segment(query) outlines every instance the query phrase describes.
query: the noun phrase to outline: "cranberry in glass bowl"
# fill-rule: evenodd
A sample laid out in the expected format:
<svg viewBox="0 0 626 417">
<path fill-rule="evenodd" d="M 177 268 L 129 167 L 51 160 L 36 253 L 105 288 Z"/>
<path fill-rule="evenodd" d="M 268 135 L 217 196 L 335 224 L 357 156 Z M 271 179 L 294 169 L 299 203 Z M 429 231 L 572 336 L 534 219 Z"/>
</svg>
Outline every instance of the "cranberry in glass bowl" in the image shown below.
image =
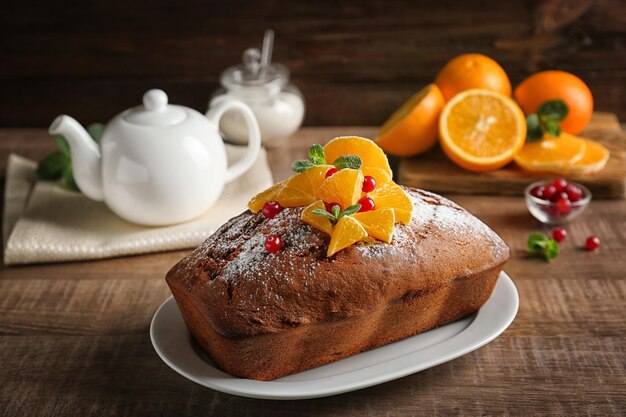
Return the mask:
<svg viewBox="0 0 626 417">
<path fill-rule="evenodd" d="M 568 222 L 582 213 L 588 206 L 592 196 L 590 191 L 584 186 L 580 184 L 567 181 L 562 178 L 557 178 L 553 180 L 540 181 L 530 184 L 525 191 L 525 199 L 528 209 L 533 216 L 541 222 L 547 224 L 562 224 Z"/>
</svg>

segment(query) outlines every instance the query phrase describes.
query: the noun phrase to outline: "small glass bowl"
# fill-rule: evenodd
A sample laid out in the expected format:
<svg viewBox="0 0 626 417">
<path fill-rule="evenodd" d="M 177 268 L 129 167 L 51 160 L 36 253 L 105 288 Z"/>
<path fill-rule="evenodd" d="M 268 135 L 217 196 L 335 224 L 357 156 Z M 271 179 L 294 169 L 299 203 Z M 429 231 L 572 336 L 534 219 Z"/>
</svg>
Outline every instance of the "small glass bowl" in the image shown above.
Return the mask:
<svg viewBox="0 0 626 417">
<path fill-rule="evenodd" d="M 568 182 L 580 188 L 582 192 L 582 196 L 580 200 L 571 203 L 568 211 L 564 212 L 558 208 L 556 203 L 549 200 L 545 200 L 535 197 L 530 194 L 532 189 L 539 186 L 545 186 L 551 184 L 553 180 L 544 180 L 533 183 L 526 187 L 525 192 L 525 201 L 529 211 L 536 219 L 545 224 L 564 224 L 578 216 L 588 207 L 592 197 L 590 190 L 581 184 L 573 182 Z"/>
</svg>

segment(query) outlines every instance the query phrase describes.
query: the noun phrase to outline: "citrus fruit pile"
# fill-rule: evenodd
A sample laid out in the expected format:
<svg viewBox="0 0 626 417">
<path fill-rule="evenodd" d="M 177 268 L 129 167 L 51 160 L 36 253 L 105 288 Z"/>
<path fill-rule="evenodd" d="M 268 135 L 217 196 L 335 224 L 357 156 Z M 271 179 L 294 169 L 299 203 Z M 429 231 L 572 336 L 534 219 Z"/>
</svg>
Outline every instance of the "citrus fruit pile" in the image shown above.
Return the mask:
<svg viewBox="0 0 626 417">
<path fill-rule="evenodd" d="M 385 152 L 372 141 L 358 137 L 339 137 L 330 141 L 323 148 L 316 144 L 309 151 L 310 159 L 294 162 L 294 169 L 299 168 L 300 172 L 260 193 L 250 200 L 248 207 L 254 213 L 261 211 L 266 218 L 273 218 L 285 208 L 304 207 L 301 216 L 302 221 L 330 236 L 330 241 L 327 253 L 329 257 L 347 247 L 368 237 L 391 243 L 396 222 L 409 224 L 412 214 L 412 203 L 402 188 L 392 181 L 392 174 Z M 271 242 L 267 242 L 267 251 L 273 253 L 281 248 L 276 243 L 276 237 L 272 236 Z"/>
<path fill-rule="evenodd" d="M 452 59 L 441 69 L 434 82 L 410 98 L 381 127 L 375 141 L 387 153 L 398 156 L 413 156 L 427 151 L 439 141 L 444 153 L 456 164 L 466 169 L 477 172 L 494 170 L 504 166 L 514 160 L 522 168 L 529 171 L 565 174 L 589 174 L 603 169 L 609 159 L 609 150 L 592 140 L 576 137 L 589 123 L 593 109 L 593 98 L 587 85 L 575 75 L 562 71 L 543 71 L 530 76 L 513 90 L 506 72 L 496 61 L 482 54 L 465 54 Z M 555 100 L 562 110 L 560 114 L 553 114 Z"/>
</svg>

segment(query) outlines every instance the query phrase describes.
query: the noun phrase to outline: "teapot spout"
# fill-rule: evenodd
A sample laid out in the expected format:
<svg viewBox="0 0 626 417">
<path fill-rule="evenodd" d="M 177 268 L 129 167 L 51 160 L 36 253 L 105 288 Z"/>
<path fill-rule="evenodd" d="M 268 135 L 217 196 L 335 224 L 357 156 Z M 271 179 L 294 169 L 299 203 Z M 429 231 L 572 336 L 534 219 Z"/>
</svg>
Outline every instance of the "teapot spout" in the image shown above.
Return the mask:
<svg viewBox="0 0 626 417">
<path fill-rule="evenodd" d="M 101 155 L 99 147 L 84 128 L 72 117 L 65 115 L 59 115 L 52 123 L 49 128 L 49 133 L 55 135 L 63 135 L 67 140 L 70 147 L 72 163 L 72 167 L 74 178 L 81 192 L 91 199 L 98 201 L 103 201 L 104 195 L 102 178 Z"/>
</svg>

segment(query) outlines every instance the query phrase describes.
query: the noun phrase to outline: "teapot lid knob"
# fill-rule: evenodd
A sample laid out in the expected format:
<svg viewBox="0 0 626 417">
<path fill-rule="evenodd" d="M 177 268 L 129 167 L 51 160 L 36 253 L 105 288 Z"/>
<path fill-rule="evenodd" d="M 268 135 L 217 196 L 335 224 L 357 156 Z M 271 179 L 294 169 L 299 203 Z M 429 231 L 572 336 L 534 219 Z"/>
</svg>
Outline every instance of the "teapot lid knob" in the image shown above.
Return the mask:
<svg viewBox="0 0 626 417">
<path fill-rule="evenodd" d="M 167 107 L 168 101 L 168 97 L 166 93 L 162 90 L 158 89 L 152 89 L 144 93 L 142 101 L 145 108 L 150 111 L 156 111 L 163 110 Z"/>
</svg>

